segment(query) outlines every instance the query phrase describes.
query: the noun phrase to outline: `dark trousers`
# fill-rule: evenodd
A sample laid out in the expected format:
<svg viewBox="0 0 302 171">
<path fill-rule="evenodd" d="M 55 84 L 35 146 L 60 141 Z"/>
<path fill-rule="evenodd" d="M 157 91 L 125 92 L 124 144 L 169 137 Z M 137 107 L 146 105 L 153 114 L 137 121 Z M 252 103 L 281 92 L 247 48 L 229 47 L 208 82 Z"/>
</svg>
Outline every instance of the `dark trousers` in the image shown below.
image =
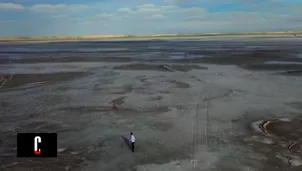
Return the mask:
<svg viewBox="0 0 302 171">
<path fill-rule="evenodd" d="M 135 143 L 133 142 L 131 142 L 131 149 L 133 153 L 134 151 Z"/>
</svg>

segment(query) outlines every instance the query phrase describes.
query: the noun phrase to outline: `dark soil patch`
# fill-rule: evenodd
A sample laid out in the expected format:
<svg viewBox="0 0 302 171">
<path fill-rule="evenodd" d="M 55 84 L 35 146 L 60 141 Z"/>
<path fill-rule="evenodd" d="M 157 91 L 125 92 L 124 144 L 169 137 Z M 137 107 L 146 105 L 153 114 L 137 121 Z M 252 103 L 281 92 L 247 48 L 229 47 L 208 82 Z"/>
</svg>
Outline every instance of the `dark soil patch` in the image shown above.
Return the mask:
<svg viewBox="0 0 302 171">
<path fill-rule="evenodd" d="M 157 71 L 170 72 L 162 68 L 158 65 L 147 64 L 139 63 L 137 64 L 131 64 L 123 65 L 115 67 L 115 69 L 120 70 L 146 70 Z"/>
<path fill-rule="evenodd" d="M 170 94 L 172 92 L 166 91 L 159 91 L 159 93 L 164 94 Z"/>
<path fill-rule="evenodd" d="M 147 82 L 148 79 L 146 78 L 142 78 L 141 77 L 140 82 Z"/>
<path fill-rule="evenodd" d="M 112 111 L 113 109 L 113 107 L 111 106 L 78 106 L 76 107 L 69 107 L 61 108 L 61 110 L 70 111 L 88 112 L 103 112 Z"/>
<path fill-rule="evenodd" d="M 125 85 L 120 88 L 118 89 L 122 89 L 116 92 L 113 93 L 115 94 L 122 95 L 133 92 L 134 91 L 143 91 L 146 89 L 142 86 L 140 87 L 135 87 L 132 85 Z"/>
<path fill-rule="evenodd" d="M 151 129 L 158 131 L 166 131 L 172 128 L 173 126 L 173 124 L 168 122 L 158 122 L 150 124 Z"/>
<path fill-rule="evenodd" d="M 274 121 L 267 125 L 267 130 L 271 133 L 277 135 L 277 136 L 287 140 L 291 140 L 300 141 L 301 143 L 302 137 L 302 120 L 300 119 L 295 119 L 289 122 L 279 121 L 278 120 Z"/>
<path fill-rule="evenodd" d="M 190 76 L 190 78 L 195 79 L 195 80 L 200 82 L 205 83 L 205 81 L 204 81 L 199 78 L 194 76 Z"/>
<path fill-rule="evenodd" d="M 146 64 L 142 63 L 138 63 L 136 64 L 131 64 L 123 65 L 115 67 L 115 69 L 120 70 L 148 70 L 155 71 L 172 72 L 162 67 L 163 65 Z M 172 69 L 176 71 L 187 72 L 192 70 L 193 69 L 207 69 L 206 67 L 202 67 L 197 65 L 180 65 L 174 64 L 172 65 L 166 65 L 168 66 Z"/>
<path fill-rule="evenodd" d="M 177 71 L 187 72 L 192 70 L 195 69 L 204 70 L 208 69 L 207 67 L 196 65 L 172 65 L 171 68 Z"/>
<path fill-rule="evenodd" d="M 149 108 L 140 110 L 143 112 L 152 113 L 159 113 L 157 114 L 168 112 L 170 111 L 169 107 L 157 107 L 155 108 Z"/>
<path fill-rule="evenodd" d="M 59 109 L 61 110 L 73 112 L 79 112 L 83 113 L 94 112 L 104 112 L 104 114 L 107 112 L 114 112 L 117 114 L 121 113 L 125 114 L 125 111 L 128 115 L 128 113 L 137 114 L 141 112 L 149 113 L 153 114 L 154 113 L 159 114 L 164 113 L 170 111 L 169 107 L 163 106 L 165 107 L 147 108 L 139 109 L 135 109 L 124 107 L 119 107 L 116 109 L 115 110 L 113 106 L 78 106 L 74 107 L 66 107 Z"/>
<path fill-rule="evenodd" d="M 60 56 L 59 52 L 54 55 L 57 57 L 47 57 L 49 58 L 42 57 L 38 57 L 42 55 L 36 54 L 30 54 L 29 58 L 17 59 L 4 59 L 6 58 L 0 59 L 0 64 L 17 63 L 41 63 L 58 62 L 62 63 L 77 62 L 127 62 L 138 61 L 142 61 L 144 60 L 139 58 L 119 57 L 100 57 L 100 58 L 84 56 L 86 57 L 78 57 L 79 53 L 78 52 L 75 54 L 69 53 L 61 54 L 64 56 Z M 86 53 L 85 55 L 90 55 Z"/>
<path fill-rule="evenodd" d="M 287 71 L 279 73 L 279 74 L 289 76 L 302 76 L 302 69 L 300 70 L 295 70 Z"/>
<path fill-rule="evenodd" d="M 163 99 L 163 97 L 158 95 L 159 96 L 151 97 L 150 100 L 159 100 Z"/>
<path fill-rule="evenodd" d="M 115 94 L 119 94 L 123 95 L 124 94 L 131 93 L 134 89 L 132 85 L 125 85 L 123 86 L 121 91 L 115 92 Z"/>
<path fill-rule="evenodd" d="M 121 97 L 120 97 L 111 101 L 113 104 L 122 105 L 124 102 L 125 96 Z"/>
<path fill-rule="evenodd" d="M 191 86 L 187 83 L 174 80 L 173 81 L 169 81 L 169 82 L 174 84 L 176 88 L 188 88 Z"/>
<path fill-rule="evenodd" d="M 3 75 L 2 78 L 3 78 L 1 82 L 0 83 L 1 86 L 2 84 L 2 88 L 10 88 L 22 86 L 30 84 L 35 85 L 33 84 L 38 85 L 46 83 L 52 83 L 67 80 L 73 79 L 85 76 L 89 74 L 91 74 L 87 72 L 63 72 L 59 73 L 55 73 L 39 74 L 25 74 L 7 75 Z"/>
<path fill-rule="evenodd" d="M 289 70 L 302 70 L 302 65 L 296 64 L 289 64 L 291 65 L 287 64 L 251 64 L 249 65 L 245 65 L 241 66 L 242 68 L 250 70 L 268 71 Z"/>
<path fill-rule="evenodd" d="M 302 126 L 302 122 L 301 118 L 296 118 L 291 120 L 285 119 L 275 119 L 263 121 L 262 123 L 259 123 L 259 128 L 261 128 L 265 134 L 259 135 L 253 133 L 251 138 L 251 135 L 245 135 L 254 140 L 247 140 L 241 136 L 236 137 L 236 142 L 242 144 L 246 148 L 251 148 L 251 150 L 264 156 L 264 158 L 258 161 L 263 164 L 261 169 L 266 170 L 273 170 L 279 168 L 276 170 L 293 170 L 297 171 L 301 169 L 300 167 L 290 167 L 289 160 L 295 157 L 301 158 L 301 152 L 300 147 L 302 131 L 301 130 Z M 248 162 L 255 161 L 255 158 L 250 158 Z M 263 141 L 266 137 L 268 141 Z M 246 160 L 249 156 L 247 152 L 248 157 L 244 159 Z M 241 162 L 247 162 L 243 161 Z"/>
</svg>

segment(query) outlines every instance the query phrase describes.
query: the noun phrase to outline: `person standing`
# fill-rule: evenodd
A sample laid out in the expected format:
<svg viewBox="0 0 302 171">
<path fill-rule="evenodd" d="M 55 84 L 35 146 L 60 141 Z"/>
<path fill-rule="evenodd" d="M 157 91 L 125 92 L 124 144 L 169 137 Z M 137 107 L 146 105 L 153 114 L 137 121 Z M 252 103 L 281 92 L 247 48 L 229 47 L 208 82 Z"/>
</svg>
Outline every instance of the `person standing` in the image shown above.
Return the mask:
<svg viewBox="0 0 302 171">
<path fill-rule="evenodd" d="M 129 140 L 131 144 L 131 148 L 132 152 L 134 152 L 135 142 L 136 140 L 134 135 L 132 131 L 130 134 L 130 139 Z"/>
</svg>

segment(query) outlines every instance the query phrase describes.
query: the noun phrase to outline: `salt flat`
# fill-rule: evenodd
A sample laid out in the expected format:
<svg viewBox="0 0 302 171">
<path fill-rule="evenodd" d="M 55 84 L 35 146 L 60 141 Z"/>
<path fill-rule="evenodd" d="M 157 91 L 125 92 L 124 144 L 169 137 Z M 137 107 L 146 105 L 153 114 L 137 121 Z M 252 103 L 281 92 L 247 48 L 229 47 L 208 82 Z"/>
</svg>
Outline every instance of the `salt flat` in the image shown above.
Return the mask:
<svg viewBox="0 0 302 171">
<path fill-rule="evenodd" d="M 106 61 L 113 54 L 100 52 L 76 54 L 80 57 L 69 58 L 70 52 L 48 53 L 52 56 L 66 56 L 67 60 L 62 61 L 65 57 L 57 58 L 52 61 L 46 56 L 28 59 L 23 56 L 38 56 L 38 52 L 25 54 L 22 49 L 23 58 L 9 63 L 7 58 L 1 60 L 0 71 L 2 77 L 0 93 L 1 110 L 0 141 L 1 168 L 5 170 L 28 170 L 32 168 L 39 170 L 136 170 L 140 171 L 147 170 L 207 170 L 211 171 L 226 170 L 286 170 L 290 171 L 300 170 L 301 150 L 292 152 L 286 147 L 293 141 L 301 142 L 293 136 L 283 139 L 273 131 L 269 134 L 253 128 L 253 122 L 283 118 L 283 121 L 301 119 L 302 98 L 302 77 L 298 75 L 284 75 L 278 73 L 290 70 L 291 66 L 280 69 L 277 65 L 289 65 L 282 63 L 272 63 L 269 69 L 265 69 L 266 61 L 285 61 L 300 62 L 295 54 L 300 53 L 299 41 L 284 43 L 277 39 L 264 45 L 259 42 L 243 45 L 237 42 L 226 43 L 221 41 L 196 44 L 195 50 L 199 46 L 210 48 L 221 48 L 226 50 L 208 50 L 202 47 L 200 51 L 188 50 L 178 50 L 195 57 L 186 59 L 170 59 L 166 57 L 182 45 L 194 45 L 194 42 L 159 42 L 159 46 L 164 46 L 169 49 L 144 59 L 122 60 L 135 51 L 115 52 L 116 61 Z M 57 159 L 15 159 L 17 132 L 58 132 L 59 155 Z M 122 137 L 127 137 L 131 131 L 135 133 L 137 140 L 137 150 L 132 154 Z M 135 48 L 141 48 L 137 53 L 145 54 L 150 52 L 143 50 L 150 42 L 144 42 Z M 135 44 L 120 43 L 114 47 L 119 48 L 126 46 L 131 49 Z M 243 47 L 254 46 L 258 44 L 260 48 L 243 51 Z M 292 131 L 298 135 L 301 128 L 299 124 Z M 164 70 L 161 65 L 170 66 L 174 71 Z M 195 56 L 203 54 L 208 57 L 199 59 Z M 258 122 L 254 128 L 260 128 L 262 122 Z M 85 55 L 94 57 L 88 58 L 84 59 Z M 113 109 L 113 103 L 118 107 Z M 254 65 L 261 66 L 260 70 Z M 233 51 L 226 51 L 234 47 Z M 279 49 L 267 47 L 280 47 Z"/>
</svg>

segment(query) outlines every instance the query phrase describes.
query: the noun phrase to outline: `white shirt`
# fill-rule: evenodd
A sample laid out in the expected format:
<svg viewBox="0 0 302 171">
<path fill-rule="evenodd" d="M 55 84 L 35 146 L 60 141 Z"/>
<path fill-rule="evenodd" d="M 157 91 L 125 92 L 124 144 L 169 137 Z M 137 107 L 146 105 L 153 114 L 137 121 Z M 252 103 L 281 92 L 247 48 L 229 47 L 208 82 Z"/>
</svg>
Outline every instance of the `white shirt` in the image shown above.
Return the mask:
<svg viewBox="0 0 302 171">
<path fill-rule="evenodd" d="M 135 140 L 136 140 L 134 135 L 131 135 L 130 138 L 130 142 L 135 142 Z"/>
</svg>

